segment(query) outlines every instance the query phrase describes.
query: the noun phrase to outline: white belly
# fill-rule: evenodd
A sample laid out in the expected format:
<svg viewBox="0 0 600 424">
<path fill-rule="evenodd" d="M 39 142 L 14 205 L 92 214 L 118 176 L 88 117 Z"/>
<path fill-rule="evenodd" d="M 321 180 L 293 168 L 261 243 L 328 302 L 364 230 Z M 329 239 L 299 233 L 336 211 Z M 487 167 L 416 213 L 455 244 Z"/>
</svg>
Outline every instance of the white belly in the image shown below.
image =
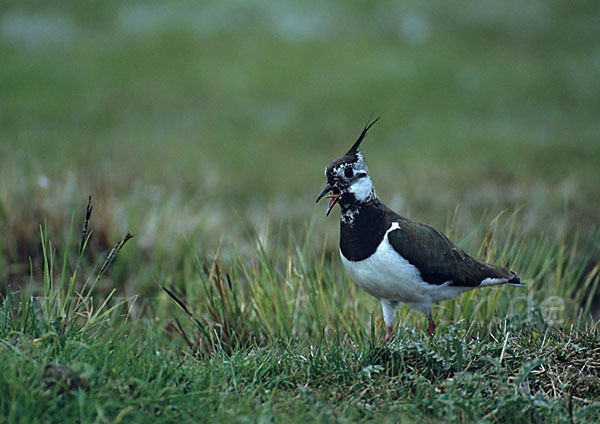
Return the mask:
<svg viewBox="0 0 600 424">
<path fill-rule="evenodd" d="M 356 285 L 360 287 L 376 298 L 385 300 L 419 304 L 427 304 L 454 297 L 468 290 L 470 288 L 450 286 L 448 281 L 440 286 L 424 282 L 417 268 L 399 255 L 393 248 L 389 242 L 388 233 L 400 226 L 394 222 L 385 235 L 383 241 L 374 253 L 369 257 L 361 261 L 350 261 L 340 252 L 342 262 Z"/>
</svg>

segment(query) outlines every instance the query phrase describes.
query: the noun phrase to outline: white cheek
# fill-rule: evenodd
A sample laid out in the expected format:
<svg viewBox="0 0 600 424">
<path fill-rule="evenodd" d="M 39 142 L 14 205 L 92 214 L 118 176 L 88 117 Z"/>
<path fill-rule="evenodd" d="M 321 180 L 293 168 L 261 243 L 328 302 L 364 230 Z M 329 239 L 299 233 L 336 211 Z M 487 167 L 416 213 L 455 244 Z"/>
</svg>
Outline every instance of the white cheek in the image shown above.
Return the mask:
<svg viewBox="0 0 600 424">
<path fill-rule="evenodd" d="M 360 201 L 365 201 L 369 196 L 373 190 L 373 186 L 370 177 L 366 176 L 357 180 L 355 183 L 350 186 L 349 191 L 354 194 L 355 198 Z"/>
</svg>

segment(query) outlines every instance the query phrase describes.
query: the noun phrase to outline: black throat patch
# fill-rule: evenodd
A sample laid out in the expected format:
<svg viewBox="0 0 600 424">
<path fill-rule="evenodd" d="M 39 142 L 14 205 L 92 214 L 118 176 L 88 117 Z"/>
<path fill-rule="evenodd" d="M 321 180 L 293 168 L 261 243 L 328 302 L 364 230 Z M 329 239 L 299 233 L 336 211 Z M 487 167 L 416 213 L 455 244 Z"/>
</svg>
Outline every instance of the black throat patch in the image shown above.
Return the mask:
<svg viewBox="0 0 600 424">
<path fill-rule="evenodd" d="M 385 234 L 391 224 L 388 219 L 385 206 L 378 198 L 374 197 L 373 199 L 365 203 L 342 206 L 340 225 L 340 249 L 345 258 L 352 261 L 361 261 L 371 256 L 382 241 Z"/>
</svg>

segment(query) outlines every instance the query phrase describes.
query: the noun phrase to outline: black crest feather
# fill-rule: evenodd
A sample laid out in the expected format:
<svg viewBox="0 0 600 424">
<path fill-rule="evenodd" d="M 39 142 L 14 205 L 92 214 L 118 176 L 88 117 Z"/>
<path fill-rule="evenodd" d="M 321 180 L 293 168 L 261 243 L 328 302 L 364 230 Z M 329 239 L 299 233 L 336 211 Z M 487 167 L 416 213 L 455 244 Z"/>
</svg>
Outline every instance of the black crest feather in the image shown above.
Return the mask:
<svg viewBox="0 0 600 424">
<path fill-rule="evenodd" d="M 360 135 L 357 140 L 348 151 L 345 155 L 351 155 L 355 154 L 358 150 L 359 146 L 363 140 L 367 132 L 380 118 L 381 117 L 378 117 L 370 123 L 368 123 L 362 131 Z"/>
</svg>

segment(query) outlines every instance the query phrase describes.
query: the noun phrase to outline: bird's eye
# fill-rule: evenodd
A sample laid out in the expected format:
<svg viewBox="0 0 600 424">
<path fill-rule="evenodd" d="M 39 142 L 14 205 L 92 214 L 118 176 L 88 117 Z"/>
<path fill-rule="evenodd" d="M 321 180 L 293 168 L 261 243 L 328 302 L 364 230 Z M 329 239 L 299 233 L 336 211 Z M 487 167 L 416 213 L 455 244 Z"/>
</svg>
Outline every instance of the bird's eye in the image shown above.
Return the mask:
<svg viewBox="0 0 600 424">
<path fill-rule="evenodd" d="M 348 167 L 344 169 L 344 174 L 346 178 L 351 178 L 353 175 L 353 169 L 349 167 Z"/>
</svg>

